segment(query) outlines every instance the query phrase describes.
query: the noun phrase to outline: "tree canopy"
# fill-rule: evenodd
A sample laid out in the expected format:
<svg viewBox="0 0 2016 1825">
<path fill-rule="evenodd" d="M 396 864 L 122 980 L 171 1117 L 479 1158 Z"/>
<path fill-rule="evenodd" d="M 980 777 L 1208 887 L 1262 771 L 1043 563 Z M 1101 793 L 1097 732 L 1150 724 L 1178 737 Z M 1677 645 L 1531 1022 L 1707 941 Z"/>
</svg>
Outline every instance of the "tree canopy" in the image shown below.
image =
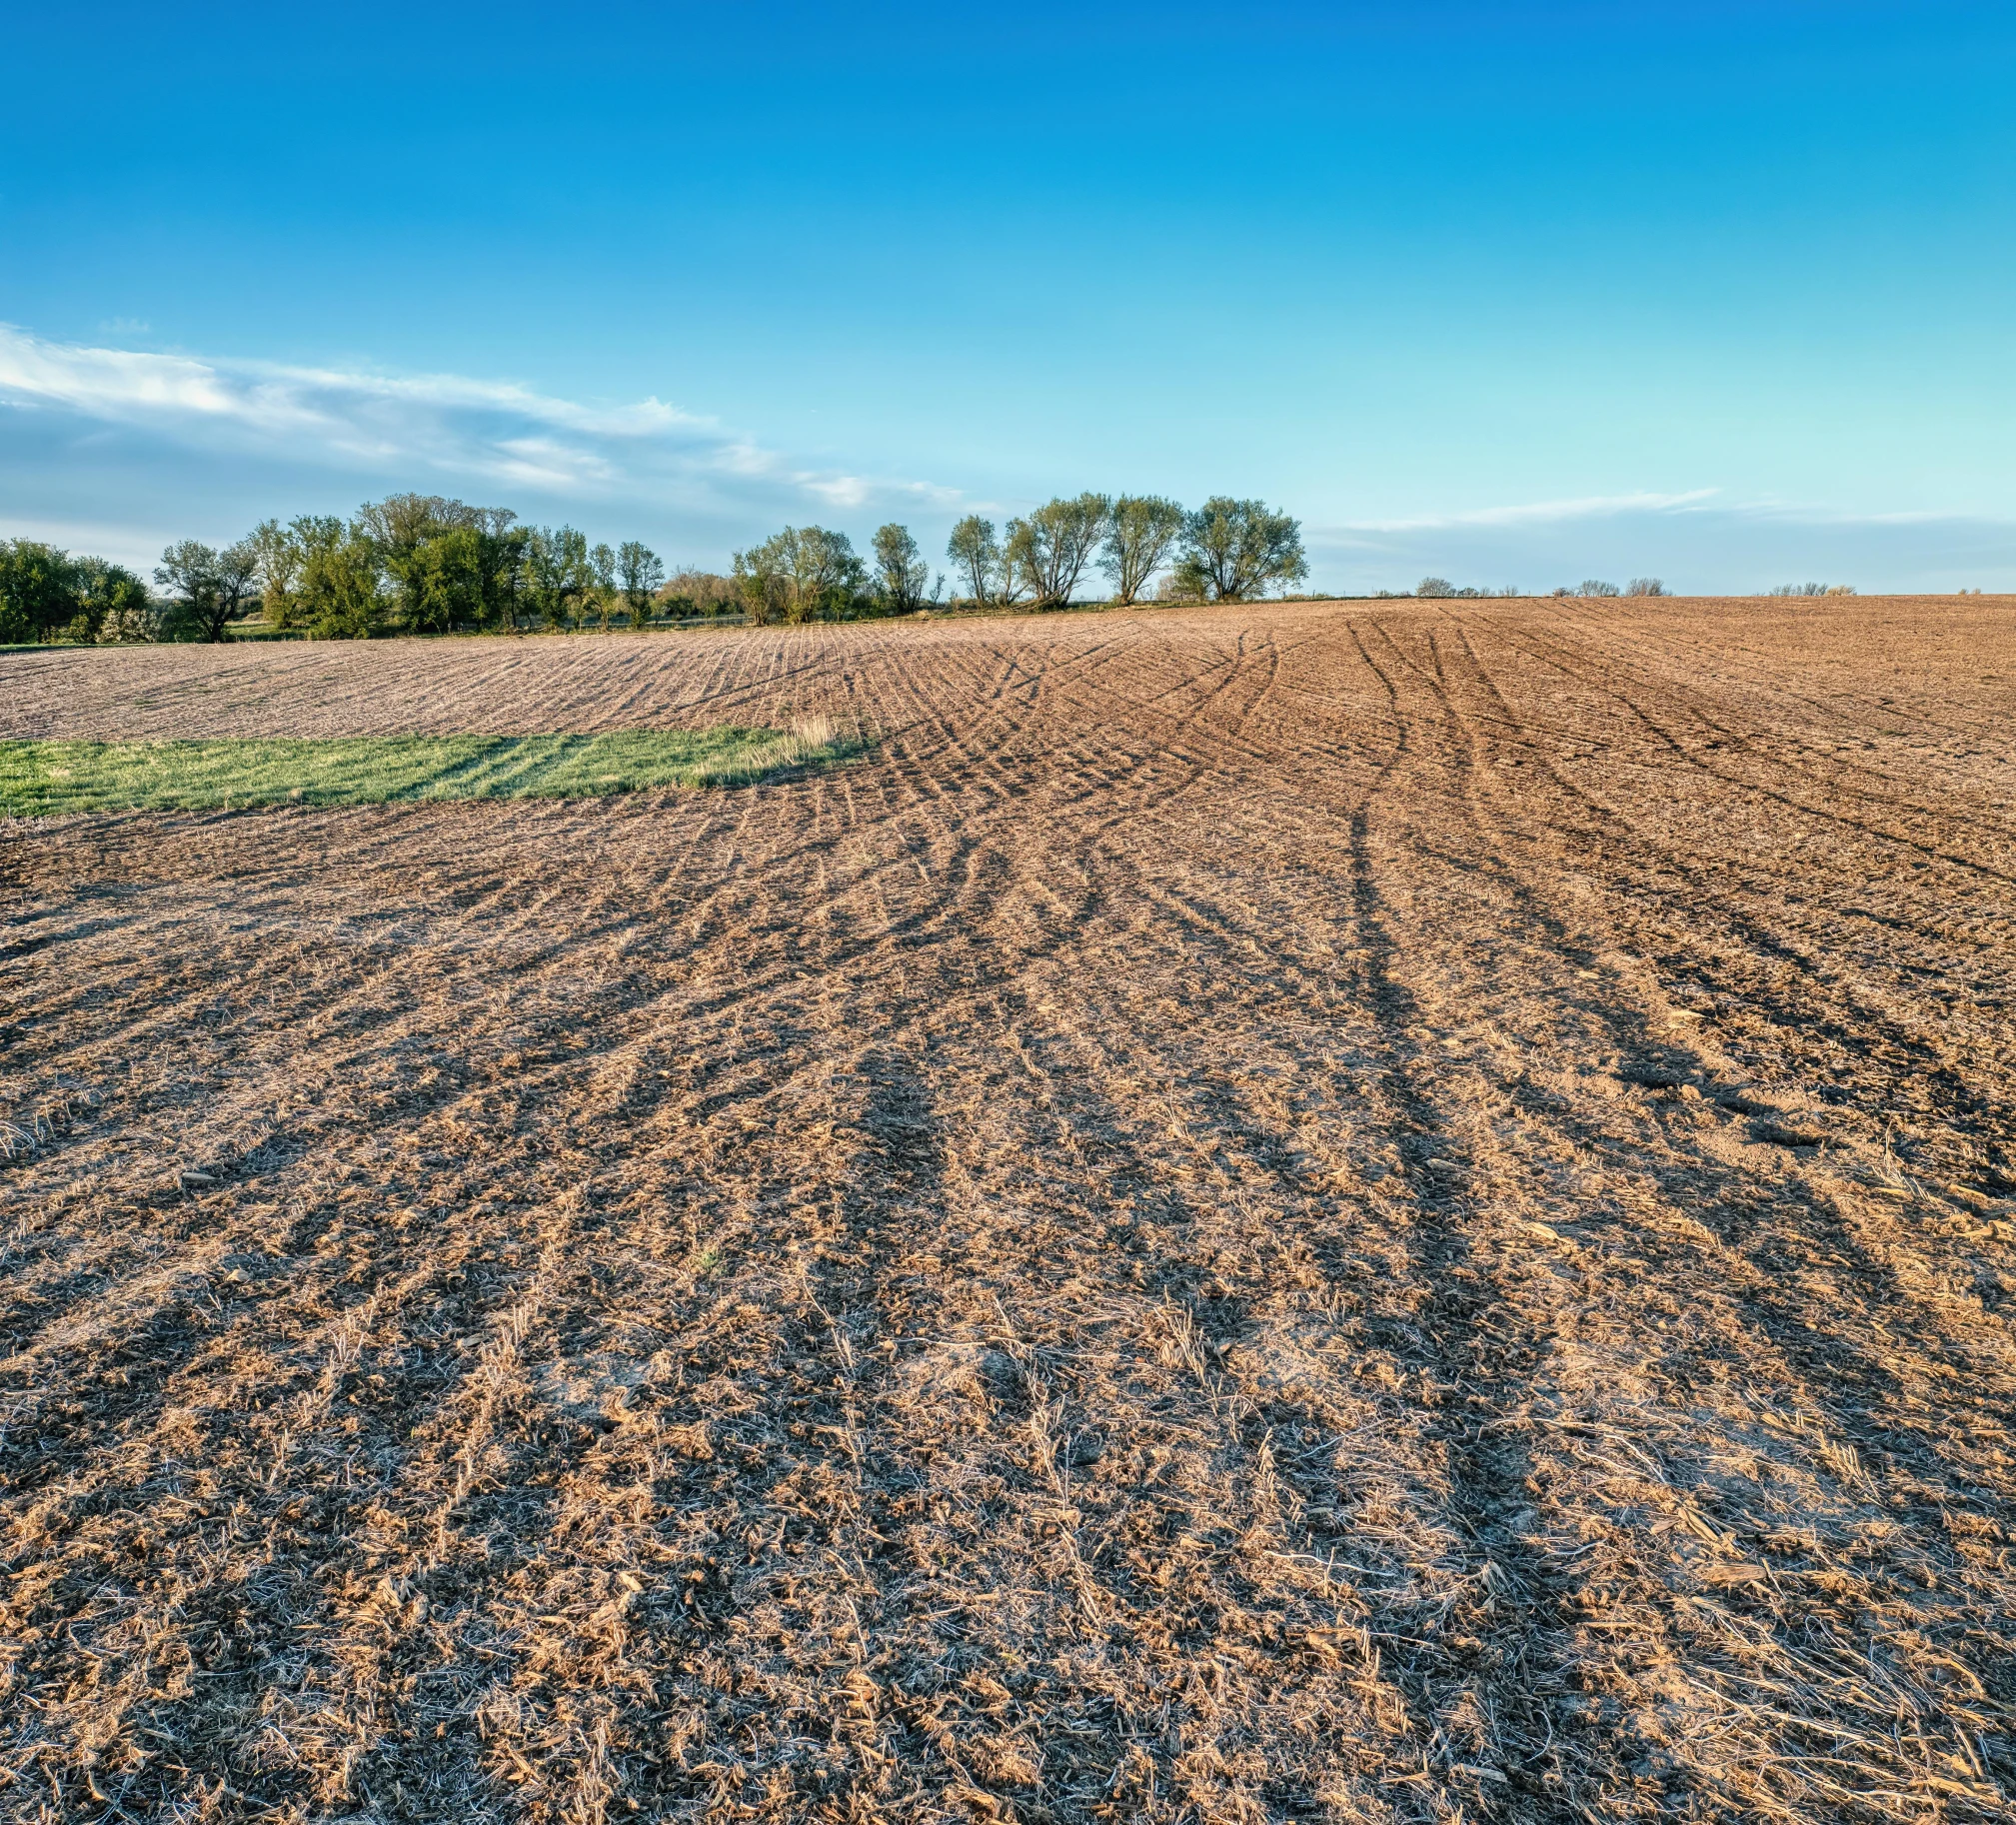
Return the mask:
<svg viewBox="0 0 2016 1825">
<path fill-rule="evenodd" d="M 1183 530 L 1187 518 L 1178 503 L 1158 496 L 1120 496 L 1111 504 L 1101 551 L 1101 566 L 1113 582 L 1115 602 L 1132 604 L 1143 592 Z"/>
<path fill-rule="evenodd" d="M 1297 521 L 1259 501 L 1214 497 L 1186 518 L 1175 580 L 1184 593 L 1214 601 L 1244 601 L 1277 585 L 1301 582 L 1308 573 Z"/>
<path fill-rule="evenodd" d="M 977 514 L 964 517 L 953 528 L 946 552 L 955 569 L 955 575 L 964 580 L 971 600 L 982 606 L 1013 600 L 1011 575 L 1005 561 L 993 521 Z"/>
<path fill-rule="evenodd" d="M 1007 563 L 1038 609 L 1055 609 L 1067 605 L 1086 566 L 1106 532 L 1111 505 L 1107 496 L 1088 492 L 1071 499 L 1056 498 L 1008 525 L 1004 551 Z"/>
<path fill-rule="evenodd" d="M 785 529 L 761 545 L 734 555 L 735 576 L 751 625 L 762 625 L 777 618 L 797 624 L 851 612 L 865 589 L 867 570 L 846 534 L 815 526 Z"/>
<path fill-rule="evenodd" d="M 877 531 L 874 542 L 877 592 L 888 612 L 895 614 L 911 613 L 923 606 L 931 571 L 909 529 L 898 524 L 887 524 Z"/>
<path fill-rule="evenodd" d="M 244 539 L 220 548 L 189 538 L 167 546 L 154 573 L 157 594 L 120 566 L 29 540 L 0 541 L 0 640 L 229 640 L 255 602 L 268 630 L 324 640 L 381 635 L 649 625 L 662 617 L 740 609 L 752 625 L 912 613 L 944 596 L 910 528 L 891 522 L 876 530 L 866 560 L 846 533 L 816 525 L 787 528 L 735 555 L 731 577 L 686 567 L 668 581 L 668 565 L 639 540 L 592 544 L 579 529 L 521 524 L 515 511 L 410 491 L 363 504 L 351 517 L 312 513 L 260 522 Z M 1069 606 L 1093 564 L 1109 579 L 1114 602 L 1136 602 L 1174 557 L 1175 594 L 1233 601 L 1306 576 L 1297 523 L 1261 503 L 1217 497 L 1193 514 L 1163 496 L 1086 493 L 1053 499 L 998 527 L 978 512 L 959 519 L 946 546 L 957 598 L 985 608 Z"/>
</svg>

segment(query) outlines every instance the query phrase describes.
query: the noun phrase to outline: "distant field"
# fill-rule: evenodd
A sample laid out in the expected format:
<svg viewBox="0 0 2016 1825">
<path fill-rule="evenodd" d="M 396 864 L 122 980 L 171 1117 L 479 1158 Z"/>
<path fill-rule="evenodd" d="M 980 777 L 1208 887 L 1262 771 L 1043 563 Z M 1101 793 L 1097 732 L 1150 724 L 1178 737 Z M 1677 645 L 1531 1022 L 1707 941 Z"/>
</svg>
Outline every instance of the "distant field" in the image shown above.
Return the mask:
<svg viewBox="0 0 2016 1825">
<path fill-rule="evenodd" d="M 827 731 L 804 734 L 728 727 L 689 732 L 631 731 L 600 735 L 266 738 L 109 742 L 0 740 L 0 815 L 47 816 L 107 810 L 199 810 L 281 804 L 341 807 L 423 800 L 593 797 L 657 787 L 735 784 L 841 752 Z"/>
<path fill-rule="evenodd" d="M 0 740 L 248 745 L 278 766 L 307 741 L 383 760 L 389 803 L 0 819 L 0 1810 L 27 1819 L 1389 1821 L 1988 1821 L 2016 1800 L 2016 614 L 2000 601 L 1347 603 L 571 639 L 48 652 L 0 655 Z M 875 735 L 859 759 L 715 793 L 436 800 L 466 731 L 607 738 L 616 748 L 494 751 L 597 784 L 638 731 L 780 731 L 816 722 Z"/>
</svg>

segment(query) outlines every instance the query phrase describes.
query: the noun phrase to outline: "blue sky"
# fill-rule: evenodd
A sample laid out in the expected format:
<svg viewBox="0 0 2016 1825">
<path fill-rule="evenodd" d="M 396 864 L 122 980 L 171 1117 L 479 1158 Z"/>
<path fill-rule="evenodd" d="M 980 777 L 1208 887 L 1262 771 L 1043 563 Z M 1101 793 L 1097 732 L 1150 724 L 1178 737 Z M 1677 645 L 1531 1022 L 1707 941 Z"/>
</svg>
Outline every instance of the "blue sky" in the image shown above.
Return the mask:
<svg viewBox="0 0 2016 1825">
<path fill-rule="evenodd" d="M 1302 519 L 1318 588 L 1407 588 L 1423 573 L 1526 588 L 1656 573 L 1676 587 L 1724 592 L 1810 578 L 1876 589 L 2016 588 L 2016 8 L 1937 4 L 1476 5 L 1403 6 L 389 6 L 12 8 L 0 142 L 0 530 L 144 561 L 169 537 L 233 538 L 267 515 L 341 510 L 395 488 L 456 494 L 710 565 L 783 523 L 911 524 L 934 552 L 961 511 L 1008 513 L 1078 488 L 1266 497 Z"/>
</svg>

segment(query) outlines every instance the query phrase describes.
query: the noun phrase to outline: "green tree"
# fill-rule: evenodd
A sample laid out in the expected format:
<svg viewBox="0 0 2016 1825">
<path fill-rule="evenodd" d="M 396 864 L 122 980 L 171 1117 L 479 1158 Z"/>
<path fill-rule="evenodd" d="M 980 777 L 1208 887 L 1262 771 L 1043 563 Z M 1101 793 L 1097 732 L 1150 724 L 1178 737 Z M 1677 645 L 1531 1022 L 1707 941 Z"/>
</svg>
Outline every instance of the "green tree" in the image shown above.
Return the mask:
<svg viewBox="0 0 2016 1825">
<path fill-rule="evenodd" d="M 481 511 L 451 498 L 405 492 L 359 508 L 355 523 L 360 531 L 378 545 L 387 570 L 397 576 L 393 560 L 416 549 L 441 530 L 474 523 Z"/>
<path fill-rule="evenodd" d="M 1186 519 L 1175 581 L 1185 593 L 1216 601 L 1241 601 L 1264 593 L 1275 585 L 1302 581 L 1308 573 L 1297 522 L 1257 501 L 1214 497 Z"/>
<path fill-rule="evenodd" d="M 93 556 L 75 557 L 38 541 L 0 541 L 0 642 L 61 640 L 81 642 L 153 640 L 159 636 L 159 624 L 145 585 L 127 568 Z"/>
<path fill-rule="evenodd" d="M 911 613 L 922 606 L 930 579 L 930 567 L 922 558 L 916 541 L 907 528 L 890 523 L 877 531 L 874 542 L 878 594 L 887 612 L 894 614 Z"/>
<path fill-rule="evenodd" d="M 249 539 L 220 551 L 190 539 L 165 548 L 155 581 L 175 594 L 163 622 L 168 638 L 217 643 L 229 640 L 228 628 L 252 593 L 259 568 L 259 554 Z"/>
<path fill-rule="evenodd" d="M 753 625 L 760 625 L 777 614 L 794 624 L 847 614 L 867 580 L 865 567 L 846 534 L 814 526 L 805 528 L 787 528 L 759 546 L 736 556 L 736 577 Z"/>
<path fill-rule="evenodd" d="M 528 531 L 524 557 L 525 596 L 532 612 L 557 631 L 573 626 L 577 609 L 594 583 L 585 536 L 567 525 L 559 529 L 537 528 Z"/>
<path fill-rule="evenodd" d="M 964 579 L 973 601 L 983 607 L 987 607 L 994 598 L 996 582 L 1003 570 L 1003 556 L 994 523 L 979 515 L 969 515 L 956 524 L 949 539 L 947 556 L 955 568 L 955 575 Z"/>
<path fill-rule="evenodd" d="M 357 527 L 375 543 L 396 592 L 395 612 L 401 623 L 421 631 L 444 632 L 459 625 L 513 626 L 530 536 L 510 510 L 474 507 L 458 499 L 408 493 L 365 505 L 358 513 Z M 571 620 L 573 599 L 588 596 L 589 584 L 569 592 L 565 619 Z"/>
<path fill-rule="evenodd" d="M 447 633 L 458 625 L 481 624 L 485 616 L 483 536 L 477 527 L 466 525 L 438 529 L 414 548 L 402 580 L 404 624 L 420 633 Z"/>
<path fill-rule="evenodd" d="M 478 542 L 478 565 L 482 595 L 478 618 L 480 626 L 516 629 L 525 575 L 525 561 L 531 530 L 516 524 L 516 514 L 507 509 L 481 509 L 474 529 Z"/>
<path fill-rule="evenodd" d="M 345 523 L 332 516 L 302 516 L 292 524 L 304 542 L 298 582 L 298 613 L 296 623 L 318 639 L 369 639 L 383 631 L 394 607 L 386 588 L 381 546 L 362 523 Z"/>
<path fill-rule="evenodd" d="M 788 581 L 778 537 L 733 555 L 732 575 L 734 586 L 749 626 L 765 626 L 784 613 L 788 597 Z"/>
<path fill-rule="evenodd" d="M 633 627 L 643 627 L 653 596 L 665 581 L 665 566 L 655 553 L 638 541 L 627 541 L 617 551 L 617 571 L 621 589 Z"/>
<path fill-rule="evenodd" d="M 589 552 L 588 563 L 591 581 L 585 596 L 585 613 L 590 607 L 596 615 L 602 631 L 608 632 L 618 599 L 617 570 L 617 554 L 607 543 L 599 543 Z"/>
<path fill-rule="evenodd" d="M 429 549 L 435 536 L 448 524 L 444 511 L 455 505 L 442 498 L 409 493 L 362 505 L 352 524 L 357 535 L 369 540 L 376 550 L 381 568 L 391 583 L 392 615 L 409 628 L 424 627 L 422 599 L 428 585 Z"/>
<path fill-rule="evenodd" d="M 851 614 L 867 583 L 867 568 L 846 534 L 814 526 L 797 530 L 792 539 L 793 620 L 804 621 Z"/>
<path fill-rule="evenodd" d="M 1184 529 L 1186 517 L 1180 505 L 1164 498 L 1121 496 L 1112 503 L 1101 551 L 1101 567 L 1112 580 L 1115 602 L 1128 605 L 1138 598 Z"/>
<path fill-rule="evenodd" d="M 1088 492 L 1072 499 L 1057 498 L 1008 525 L 1003 550 L 1014 579 L 1026 586 L 1036 609 L 1055 609 L 1067 606 L 1084 568 L 1099 545 L 1111 510 L 1108 497 Z"/>
<path fill-rule="evenodd" d="M 284 529 L 276 518 L 261 522 L 248 537 L 259 559 L 262 611 L 267 621 L 278 630 L 292 627 L 296 605 L 296 591 L 306 547 L 297 529 L 301 522 Z"/>
<path fill-rule="evenodd" d="M 327 625 L 330 600 L 331 551 L 347 537 L 346 523 L 334 515 L 301 515 L 281 529 L 275 521 L 263 522 L 251 537 L 261 553 L 262 597 L 266 619 L 278 628 L 307 630 L 319 618 Z"/>
<path fill-rule="evenodd" d="M 0 542 L 0 643 L 42 642 L 62 636 L 80 618 L 80 578 L 77 564 L 64 552 L 39 541 Z"/>
<path fill-rule="evenodd" d="M 88 558 L 79 561 L 84 617 L 92 640 L 124 643 L 155 640 L 159 634 L 159 622 L 145 584 L 126 567 L 100 559 Z"/>
</svg>

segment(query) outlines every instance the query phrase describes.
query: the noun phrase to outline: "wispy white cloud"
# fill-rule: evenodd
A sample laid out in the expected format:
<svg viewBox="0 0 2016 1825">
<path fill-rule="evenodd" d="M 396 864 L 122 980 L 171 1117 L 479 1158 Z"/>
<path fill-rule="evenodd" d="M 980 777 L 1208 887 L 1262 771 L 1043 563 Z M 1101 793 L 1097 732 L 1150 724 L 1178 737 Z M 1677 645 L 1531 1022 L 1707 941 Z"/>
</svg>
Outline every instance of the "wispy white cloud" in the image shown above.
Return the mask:
<svg viewBox="0 0 2016 1825">
<path fill-rule="evenodd" d="M 1344 543 L 1351 534 L 1387 535 L 1468 528 L 1503 528 L 1541 526 L 1621 515 L 1684 511 L 1716 499 L 1720 490 L 1705 488 L 1674 494 L 1643 492 L 1622 495 L 1583 497 L 1344 524 L 1320 530 Z"/>
<path fill-rule="evenodd" d="M 1582 497 L 1478 510 L 1309 526 L 1307 537 L 1319 571 L 1345 590 L 1406 587 L 1426 573 L 1490 586 L 1516 579 L 1539 589 L 1591 577 L 1659 576 L 1681 591 L 1750 592 L 1775 584 L 1817 578 L 1855 583 L 1865 590 L 2004 586 L 2016 573 L 2016 521 L 1949 512 L 1871 511 L 1773 499 L 1730 500 L 1720 489 Z"/>
<path fill-rule="evenodd" d="M 1847 510 L 1823 504 L 1766 500 L 1731 505 L 1729 512 L 1757 521 L 1773 521 L 1821 527 L 1863 528 L 2006 525 L 2010 522 L 1948 509 L 1877 511 Z"/>
<path fill-rule="evenodd" d="M 763 448 L 742 434 L 653 398 L 617 406 L 575 402 L 520 385 L 450 374 L 404 375 L 57 343 L 0 323 L 0 404 L 82 417 L 210 450 L 228 448 L 385 478 L 394 485 L 476 486 L 488 481 L 556 496 L 613 499 L 664 492 L 748 494 L 752 485 L 788 511 L 794 496 L 804 505 L 856 508 L 887 498 L 951 505 L 959 492 L 930 484 L 822 471 Z"/>
</svg>

